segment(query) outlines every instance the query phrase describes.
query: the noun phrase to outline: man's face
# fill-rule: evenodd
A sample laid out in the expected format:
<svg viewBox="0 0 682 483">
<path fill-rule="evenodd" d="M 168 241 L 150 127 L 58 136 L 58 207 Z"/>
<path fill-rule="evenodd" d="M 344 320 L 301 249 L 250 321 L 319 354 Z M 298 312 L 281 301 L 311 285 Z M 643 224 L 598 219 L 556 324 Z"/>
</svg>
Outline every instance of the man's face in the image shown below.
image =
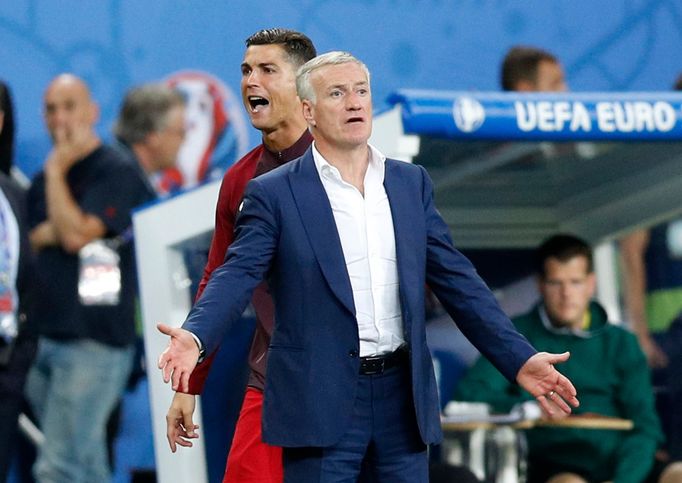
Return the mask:
<svg viewBox="0 0 682 483">
<path fill-rule="evenodd" d="M 370 87 L 365 71 L 360 65 L 354 62 L 349 62 L 344 64 L 324 66 L 312 72 L 310 76 L 311 85 L 315 93 L 315 101 L 305 100 L 303 110 L 304 116 L 312 126 L 316 142 L 342 148 L 347 147 L 353 147 L 366 144 L 372 129 L 372 103 Z"/>
<path fill-rule="evenodd" d="M 57 131 L 62 131 L 68 139 L 73 131 L 75 126 L 81 124 L 91 127 L 96 123 L 98 114 L 97 107 L 91 99 L 87 87 L 78 79 L 67 75 L 59 77 L 53 81 L 45 92 L 44 101 L 44 114 L 46 126 L 51 138 L 55 140 Z"/>
<path fill-rule="evenodd" d="M 594 273 L 588 273 L 588 260 L 582 256 L 576 256 L 563 263 L 555 258 L 550 258 L 545 261 L 545 277 L 540 279 L 539 288 L 549 317 L 557 326 L 567 326 L 573 328 L 580 328 L 592 297 L 595 291 L 595 278 Z"/>
<path fill-rule="evenodd" d="M 155 169 L 161 170 L 173 167 L 176 163 L 179 150 L 185 138 L 186 130 L 185 123 L 184 106 L 175 106 L 167 113 L 167 123 L 166 127 L 153 134 L 155 137 L 153 144 Z"/>
<path fill-rule="evenodd" d="M 568 90 L 568 87 L 565 79 L 563 70 L 560 64 L 546 60 L 542 60 L 538 65 L 537 76 L 535 84 L 535 91 L 540 92 L 564 92 Z"/>
<path fill-rule="evenodd" d="M 241 68 L 242 75 L 241 82 L 241 88 L 242 100 L 253 126 L 258 129 L 267 133 L 274 131 L 287 123 L 287 119 L 300 112 L 300 103 L 297 96 L 295 81 L 296 67 L 288 59 L 284 48 L 278 44 L 254 45 L 247 48 Z"/>
</svg>

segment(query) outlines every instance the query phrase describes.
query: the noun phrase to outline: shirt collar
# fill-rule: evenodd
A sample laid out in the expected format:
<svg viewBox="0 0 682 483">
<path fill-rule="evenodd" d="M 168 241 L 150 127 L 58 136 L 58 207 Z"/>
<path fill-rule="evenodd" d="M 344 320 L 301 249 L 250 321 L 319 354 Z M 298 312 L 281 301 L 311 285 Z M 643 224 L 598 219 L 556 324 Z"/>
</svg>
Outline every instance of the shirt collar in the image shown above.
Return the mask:
<svg viewBox="0 0 682 483">
<path fill-rule="evenodd" d="M 312 141 L 312 136 L 309 130 L 307 128 L 295 143 L 289 147 L 280 151 L 271 151 L 263 142 L 264 150 L 272 159 L 277 161 L 281 164 L 302 156 L 305 152 Z"/>
<path fill-rule="evenodd" d="M 312 147 L 312 153 L 316 168 L 321 178 L 324 173 L 331 173 L 336 178 L 340 179 L 340 174 L 337 168 L 330 164 L 321 154 L 316 148 L 316 144 L 313 140 Z M 381 173 L 381 181 L 383 182 L 384 167 L 386 160 L 386 156 L 380 152 L 377 148 L 368 143 L 369 151 L 369 163 L 368 170 L 375 170 Z"/>
<path fill-rule="evenodd" d="M 555 326 L 551 321 L 547 313 L 545 306 L 541 303 L 538 307 L 539 315 L 545 329 L 552 333 L 559 335 L 571 335 L 585 339 L 593 337 L 595 334 L 589 330 L 575 329 L 571 327 L 563 327 Z"/>
</svg>

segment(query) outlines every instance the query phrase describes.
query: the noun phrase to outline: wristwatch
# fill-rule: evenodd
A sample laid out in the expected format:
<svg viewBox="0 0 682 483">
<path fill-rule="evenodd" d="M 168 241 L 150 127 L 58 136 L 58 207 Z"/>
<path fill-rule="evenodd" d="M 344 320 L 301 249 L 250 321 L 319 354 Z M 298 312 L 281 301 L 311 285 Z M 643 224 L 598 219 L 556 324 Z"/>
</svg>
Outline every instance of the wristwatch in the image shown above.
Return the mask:
<svg viewBox="0 0 682 483">
<path fill-rule="evenodd" d="M 200 339 L 194 333 L 190 332 L 199 350 L 199 357 L 197 361 L 197 363 L 202 363 L 206 356 L 206 351 L 204 346 Z"/>
</svg>

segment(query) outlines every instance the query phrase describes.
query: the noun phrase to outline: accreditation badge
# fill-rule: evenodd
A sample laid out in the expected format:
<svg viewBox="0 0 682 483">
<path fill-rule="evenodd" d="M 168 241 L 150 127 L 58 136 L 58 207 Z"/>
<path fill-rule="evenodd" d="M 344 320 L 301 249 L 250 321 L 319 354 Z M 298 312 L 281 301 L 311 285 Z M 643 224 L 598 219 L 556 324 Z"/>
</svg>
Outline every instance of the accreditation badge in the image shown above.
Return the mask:
<svg viewBox="0 0 682 483">
<path fill-rule="evenodd" d="M 14 344 L 18 335 L 18 324 L 15 309 L 15 305 L 9 285 L 10 282 L 6 272 L 0 271 L 0 367 L 6 366 L 9 362 Z"/>
<path fill-rule="evenodd" d="M 120 299 L 121 283 L 120 257 L 112 241 L 99 239 L 92 242 L 83 247 L 79 252 L 79 272 L 78 291 L 81 304 L 87 306 L 117 305 Z"/>
</svg>

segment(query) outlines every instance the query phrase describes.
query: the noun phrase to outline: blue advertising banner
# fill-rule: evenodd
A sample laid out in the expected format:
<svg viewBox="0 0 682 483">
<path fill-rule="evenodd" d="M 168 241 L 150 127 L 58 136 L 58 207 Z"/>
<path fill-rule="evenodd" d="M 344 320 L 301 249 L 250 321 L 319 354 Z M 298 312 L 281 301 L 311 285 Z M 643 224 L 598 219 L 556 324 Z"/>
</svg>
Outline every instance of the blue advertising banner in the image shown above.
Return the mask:
<svg viewBox="0 0 682 483">
<path fill-rule="evenodd" d="M 400 90 L 388 97 L 391 104 L 401 104 L 405 132 L 446 138 L 476 140 L 567 141 L 682 141 L 682 93 L 565 93 L 471 92 L 408 90 Z"/>
</svg>

